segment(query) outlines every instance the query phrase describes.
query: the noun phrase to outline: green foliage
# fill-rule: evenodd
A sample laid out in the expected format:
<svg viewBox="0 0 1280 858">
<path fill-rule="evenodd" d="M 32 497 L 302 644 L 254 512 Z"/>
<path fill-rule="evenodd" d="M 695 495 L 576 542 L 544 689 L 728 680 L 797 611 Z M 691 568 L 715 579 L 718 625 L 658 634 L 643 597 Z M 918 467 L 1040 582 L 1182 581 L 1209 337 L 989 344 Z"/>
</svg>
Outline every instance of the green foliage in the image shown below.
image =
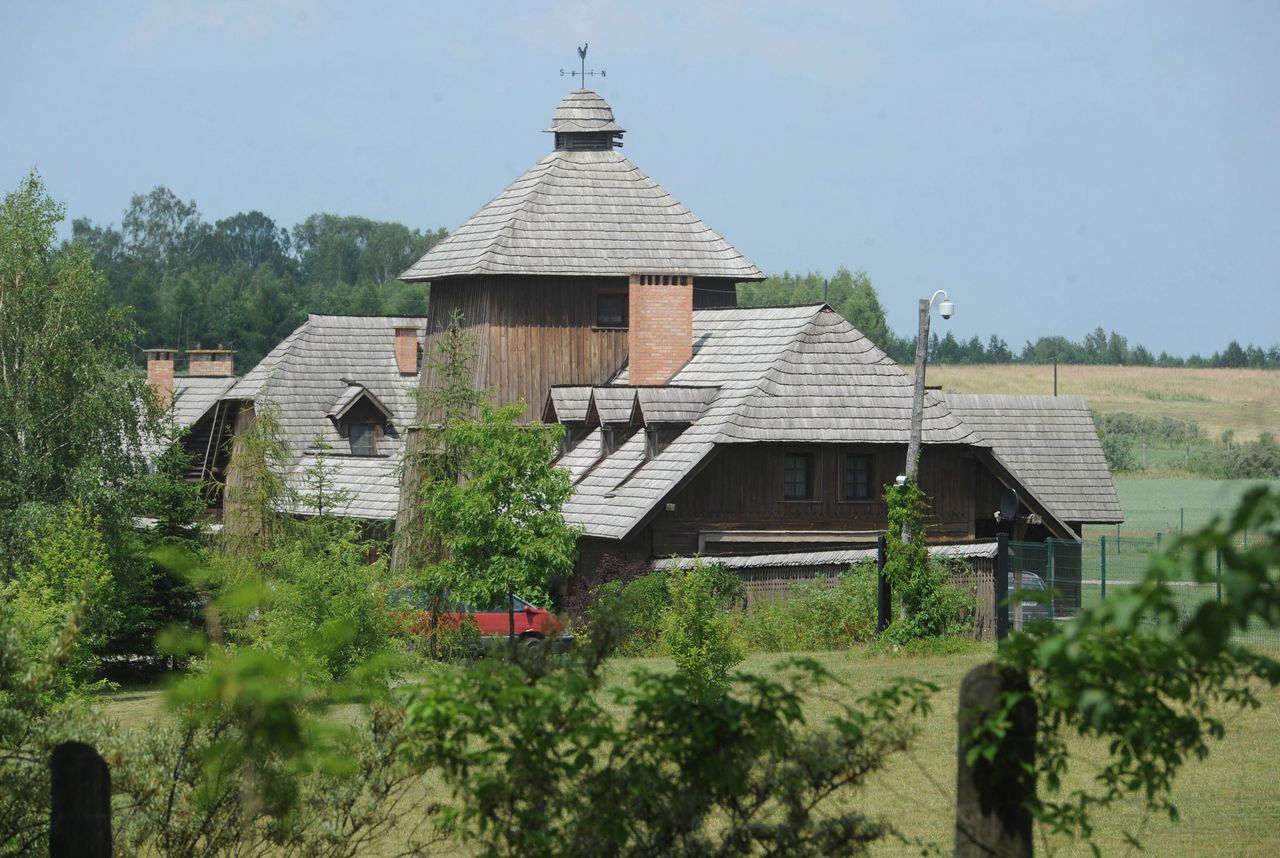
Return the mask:
<svg viewBox="0 0 1280 858">
<path fill-rule="evenodd" d="M 823 726 L 805 723 L 801 695 L 817 687 L 836 683 L 813 661 L 792 661 L 781 680 L 740 674 L 719 694 L 688 673 L 635 675 L 633 685 L 617 690 L 609 706 L 601 695 L 601 664 L 613 636 L 602 628 L 590 643 L 549 672 L 487 660 L 470 667 L 445 666 L 411 694 L 407 707 L 410 733 L 407 749 L 420 764 L 438 766 L 455 799 L 439 816 L 441 824 L 483 856 L 769 855 L 808 856 L 865 855 L 870 844 L 893 830 L 887 823 L 870 819 L 851 804 L 859 788 L 917 733 L 916 719 L 928 712 L 929 684 L 906 680 L 850 704 L 837 704 L 839 713 Z"/>
<path fill-rule="evenodd" d="M 63 209 L 47 196 L 38 177 L 32 174 L 0 204 L 0 552 L 6 574 L 21 555 L 29 518 L 23 507 L 80 503 L 102 519 L 103 528 L 115 532 L 129 528 L 136 512 L 137 484 L 147 470 L 140 452 L 147 420 L 139 405 L 149 400 L 145 384 L 129 363 L 136 330 L 122 310 L 107 305 L 101 276 L 94 271 L 85 252 L 57 252 L 54 241 L 56 227 Z"/>
<path fill-rule="evenodd" d="M 828 281 L 819 271 L 801 275 L 786 272 L 757 283 L 743 283 L 738 285 L 737 295 L 740 306 L 792 305 L 826 301 L 879 348 L 894 355 L 901 350 L 901 346 L 887 326 L 885 312 L 869 276 L 862 270 L 852 273 L 842 265 Z M 907 345 L 913 348 L 914 338 Z"/>
<path fill-rule="evenodd" d="M 1134 453 L 1134 443 L 1132 438 L 1123 434 L 1106 432 L 1100 429 L 1099 438 L 1108 467 L 1112 471 L 1131 470 L 1137 466 L 1137 460 Z"/>
<path fill-rule="evenodd" d="M 194 201 L 183 201 L 166 188 L 158 187 L 146 195 L 134 195 L 119 229 L 79 219 L 73 223 L 72 242 L 91 254 L 95 265 L 105 272 L 112 302 L 129 306 L 148 346 L 187 347 L 199 341 L 220 342 L 237 349 L 242 368 L 252 365 L 302 321 L 308 312 L 416 315 L 426 313 L 426 287 L 422 284 L 406 284 L 394 279 L 447 233 L 443 230 L 421 232 L 399 224 L 325 214 L 312 215 L 290 233 L 260 211 L 241 212 L 211 224 L 203 220 Z"/>
<path fill-rule="evenodd" d="M 424 395 L 419 408 L 430 420 L 416 441 L 410 477 L 420 483 L 420 500 L 408 534 L 398 547 L 412 566 L 422 563 L 422 580 L 427 588 L 448 593 L 460 601 L 483 604 L 501 594 L 518 592 L 532 601 L 546 601 L 548 578 L 570 572 L 576 548 L 576 532 L 566 525 L 560 511 L 572 491 L 567 473 L 551 464 L 563 430 L 560 426 L 521 425 L 522 403 L 495 410 L 472 385 L 471 366 L 475 352 L 474 340 L 462 330 L 462 316 L 455 314 L 431 361 L 440 383 Z"/>
<path fill-rule="evenodd" d="M 287 539 L 252 559 L 227 566 L 237 584 L 259 587 L 263 601 L 228 628 L 228 638 L 282 656 L 291 656 L 309 678 L 315 681 L 342 680 L 362 665 L 390 652 L 392 624 L 380 583 L 386 579 L 386 558 L 368 561 L 369 544 L 364 543 L 353 521 L 322 517 L 291 523 Z"/>
<path fill-rule="evenodd" d="M 88 678 L 96 664 L 95 651 L 107 636 L 110 615 L 107 609 L 114 583 L 98 520 L 81 508 L 72 508 L 63 515 L 47 520 L 38 531 L 30 534 L 30 561 L 17 569 L 14 577 L 0 589 L 10 621 L 24 651 L 31 653 L 48 652 L 57 645 L 69 623 L 83 623 L 83 631 L 75 635 L 62 659 L 62 667 L 50 684 L 65 696 L 76 684 Z"/>
<path fill-rule="evenodd" d="M 719 688 L 727 682 L 729 671 L 745 657 L 745 649 L 733 638 L 730 620 L 721 610 L 720 602 L 713 588 L 713 575 L 702 561 L 696 559 L 689 567 L 675 566 L 666 574 L 666 585 L 671 601 L 663 615 L 663 638 L 678 669 L 709 688 Z"/>
<path fill-rule="evenodd" d="M 279 509 L 290 506 L 288 500 L 291 489 L 284 477 L 291 460 L 291 454 L 281 426 L 278 406 L 268 399 L 255 404 L 253 416 L 243 431 L 237 432 L 234 443 L 234 481 L 226 484 L 224 500 L 224 527 L 221 543 L 222 551 L 231 556 L 247 557 L 277 545 L 286 530 L 287 518 Z"/>
<path fill-rule="evenodd" d="M 29 855 L 48 854 L 49 802 L 51 791 L 48 762 L 53 749 L 62 742 L 71 739 L 100 745 L 108 733 L 108 726 L 90 714 L 77 682 L 77 666 L 73 663 L 82 622 L 83 602 L 72 607 L 52 639 L 35 646 L 21 625 L 26 621 L 13 613 L 9 598 L 0 599 L 0 858 L 24 858 Z"/>
<path fill-rule="evenodd" d="M 737 620 L 737 634 L 752 651 L 775 652 L 815 651 L 845 649 L 856 643 L 869 643 L 875 639 L 876 606 L 876 572 L 874 564 L 862 563 L 841 574 L 832 588 L 810 583 L 794 589 L 783 598 L 758 600 Z"/>
<path fill-rule="evenodd" d="M 1036 624 L 1001 647 L 999 663 L 1029 674 L 1038 711 L 1037 762 L 1042 798 L 1032 799 L 1034 812 L 1048 831 L 1089 838 L 1093 812 L 1135 795 L 1150 809 L 1178 818 L 1170 793 L 1176 774 L 1188 760 L 1204 758 L 1212 740 L 1225 736 L 1227 707 L 1258 707 L 1258 684 L 1280 685 L 1280 661 L 1233 642 L 1233 635 L 1256 623 L 1280 626 L 1280 493 L 1264 486 L 1250 491 L 1229 519 L 1172 540 L 1164 553 L 1156 556 L 1140 584 L 1087 609 L 1066 624 Z M 1093 774 L 1090 788 L 1066 788 L 1071 761 L 1065 747 L 1069 733 L 1107 742 L 1111 755 Z M 1215 556 L 1222 555 L 1222 600 L 1202 603 L 1190 617 L 1184 617 L 1174 580 L 1215 583 Z M 979 748 L 998 745 L 1001 724 L 991 721 L 978 731 Z M 1240 534 L 1250 533 L 1249 547 L 1241 547 Z"/>
<path fill-rule="evenodd" d="M 888 507 L 888 524 L 886 532 L 886 560 L 884 574 L 892 589 L 900 610 L 899 615 L 885 631 L 884 639 L 900 644 L 927 637 L 954 636 L 963 633 L 975 609 L 973 596 L 948 583 L 948 566 L 930 558 L 922 523 L 925 505 L 923 492 L 915 482 L 907 482 L 904 486 L 888 485 L 885 496 Z"/>
</svg>

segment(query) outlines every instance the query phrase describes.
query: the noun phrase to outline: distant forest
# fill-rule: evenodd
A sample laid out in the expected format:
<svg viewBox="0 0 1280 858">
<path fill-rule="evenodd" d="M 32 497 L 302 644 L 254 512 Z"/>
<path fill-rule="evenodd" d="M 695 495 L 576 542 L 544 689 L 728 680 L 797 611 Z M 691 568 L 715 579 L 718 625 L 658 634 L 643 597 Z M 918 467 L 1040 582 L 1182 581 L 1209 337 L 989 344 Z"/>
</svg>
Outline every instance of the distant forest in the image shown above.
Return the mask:
<svg viewBox="0 0 1280 858">
<path fill-rule="evenodd" d="M 444 228 L 422 231 L 398 223 L 318 213 L 287 230 L 259 211 L 243 212 L 210 224 L 202 218 L 194 201 L 184 202 L 164 186 L 147 193 L 134 196 L 119 225 L 99 226 L 84 218 L 74 220 L 71 241 L 83 244 L 106 277 L 111 301 L 132 307 L 144 347 L 188 348 L 225 346 L 237 350 L 237 372 L 247 371 L 305 319 L 307 313 L 425 315 L 429 288 L 396 280 L 399 274 L 448 234 Z M 1266 349 L 1233 341 L 1210 357 L 1155 354 L 1115 332 L 1098 328 L 1078 342 L 1063 336 L 1043 336 L 1015 350 L 1001 337 L 958 339 L 950 332 L 930 335 L 929 361 L 940 364 L 1019 363 L 1115 364 L 1159 366 L 1280 368 L 1280 344 Z M 826 300 L 896 361 L 909 364 L 914 358 L 915 334 L 900 336 L 889 330 L 878 294 L 867 273 L 841 267 L 830 279 L 817 272 L 781 275 L 738 287 L 738 300 L 744 306 L 810 303 Z"/>
</svg>

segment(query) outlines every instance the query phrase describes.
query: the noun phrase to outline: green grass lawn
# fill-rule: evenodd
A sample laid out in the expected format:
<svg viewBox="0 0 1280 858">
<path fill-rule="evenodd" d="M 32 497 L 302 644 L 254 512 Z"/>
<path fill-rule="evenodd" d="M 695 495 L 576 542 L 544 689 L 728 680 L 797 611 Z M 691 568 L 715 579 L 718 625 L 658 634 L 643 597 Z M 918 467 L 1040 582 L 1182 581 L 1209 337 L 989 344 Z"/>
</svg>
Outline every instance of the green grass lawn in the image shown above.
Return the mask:
<svg viewBox="0 0 1280 858">
<path fill-rule="evenodd" d="M 1228 739 L 1214 745 L 1208 760 L 1188 765 L 1179 779 L 1176 795 L 1184 819 L 1179 823 L 1145 816 L 1137 802 L 1098 817 L 1098 839 L 1103 855 L 1126 854 L 1122 831 L 1141 831 L 1149 855 L 1280 855 L 1280 777 L 1280 692 L 1265 691 L 1260 711 L 1227 714 Z M 815 723 L 834 711 L 835 701 L 856 698 L 898 675 L 926 678 L 942 687 L 935 699 L 935 707 L 914 747 L 874 779 L 867 792 L 846 799 L 866 812 L 886 817 L 905 834 L 938 844 L 945 854 L 951 850 L 954 809 L 956 737 L 956 705 L 959 683 L 966 671 L 991 656 L 989 650 L 935 657 L 875 655 L 858 650 L 815 655 L 842 683 L 809 696 L 808 718 Z M 133 688 L 108 695 L 101 700 L 103 712 L 127 728 L 144 728 L 149 719 L 166 716 L 159 690 Z M 610 668 L 609 683 L 628 683 L 635 669 L 670 670 L 671 662 L 665 659 L 618 659 Z M 1071 746 L 1073 758 L 1080 764 L 1103 759 L 1104 748 L 1077 740 Z M 765 673 L 784 658 L 778 655 L 753 655 L 742 668 Z M 920 854 L 918 848 L 892 842 L 879 845 L 873 854 L 888 856 Z M 1063 855 L 1088 854 L 1084 849 L 1061 849 L 1062 844 L 1048 844 Z M 1083 783 L 1083 765 L 1075 777 Z M 1039 843 L 1038 854 L 1050 854 Z"/>
<path fill-rule="evenodd" d="M 1176 533 L 1184 523 L 1187 530 L 1205 525 L 1216 515 L 1228 513 L 1249 487 L 1269 483 L 1280 488 L 1280 481 L 1192 479 L 1151 479 L 1120 477 L 1115 479 L 1116 490 L 1126 519 L 1120 527 L 1121 536 L 1150 536 L 1157 532 Z M 1115 526 L 1092 525 L 1085 528 L 1086 538 L 1102 535 L 1113 536 L 1116 532 Z"/>
</svg>

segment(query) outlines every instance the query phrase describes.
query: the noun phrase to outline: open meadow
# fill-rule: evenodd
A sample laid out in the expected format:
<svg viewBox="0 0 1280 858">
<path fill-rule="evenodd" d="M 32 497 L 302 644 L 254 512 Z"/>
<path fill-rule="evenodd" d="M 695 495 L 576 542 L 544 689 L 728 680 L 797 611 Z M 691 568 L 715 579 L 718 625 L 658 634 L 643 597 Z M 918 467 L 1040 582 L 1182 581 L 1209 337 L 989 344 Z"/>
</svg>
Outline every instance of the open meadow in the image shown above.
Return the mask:
<svg viewBox="0 0 1280 858">
<path fill-rule="evenodd" d="M 1104 856 L 1132 853 L 1123 840 L 1123 831 L 1139 833 L 1149 855 L 1280 855 L 1280 826 L 1274 810 L 1280 806 L 1280 780 L 1273 775 L 1280 767 L 1280 692 L 1264 691 L 1261 710 L 1226 713 L 1227 740 L 1214 745 L 1207 761 L 1189 764 L 1179 777 L 1175 795 L 1183 817 L 1178 824 L 1161 817 L 1148 817 L 1136 803 L 1098 816 L 1098 842 Z M 932 681 L 941 688 L 934 698 L 935 705 L 912 749 L 875 777 L 866 792 L 849 799 L 870 814 L 885 817 L 909 837 L 937 844 L 944 854 L 950 852 L 954 817 L 957 694 L 961 678 L 970 669 L 991 656 L 986 647 L 960 655 L 926 656 L 870 654 L 865 649 L 813 654 L 840 682 L 808 695 L 808 720 L 819 723 L 842 700 L 850 700 L 875 689 L 893 677 L 907 675 Z M 167 718 L 158 690 L 129 690 L 110 695 L 102 701 L 103 712 L 126 728 L 143 728 L 152 717 Z M 610 670 L 610 685 L 627 684 L 636 669 L 663 671 L 673 669 L 669 659 L 616 659 Z M 1084 762 L 1102 759 L 1103 747 L 1077 740 L 1071 746 L 1078 768 L 1074 783 L 1084 783 Z M 872 851 L 877 856 L 920 855 L 918 846 L 886 841 Z M 741 667 L 752 672 L 769 672 L 784 655 L 753 655 Z M 443 786 L 434 781 L 423 798 L 448 798 Z M 1088 854 L 1082 846 L 1068 849 L 1051 842 L 1059 855 Z M 390 843 L 374 854 L 395 854 Z M 1037 852 L 1048 855 L 1053 851 L 1037 843 Z"/>
<path fill-rule="evenodd" d="M 1094 410 L 1101 412 L 1126 412 L 1145 417 L 1165 417 L 1199 423 L 1210 439 L 1218 439 L 1225 430 L 1233 430 L 1237 441 L 1256 440 L 1260 433 L 1280 431 L 1280 370 L 1163 368 L 1157 367 L 1059 364 L 1058 369 L 1058 393 L 1085 396 Z M 926 382 L 950 392 L 1004 394 L 1051 394 L 1053 390 L 1053 365 L 929 365 Z"/>
</svg>

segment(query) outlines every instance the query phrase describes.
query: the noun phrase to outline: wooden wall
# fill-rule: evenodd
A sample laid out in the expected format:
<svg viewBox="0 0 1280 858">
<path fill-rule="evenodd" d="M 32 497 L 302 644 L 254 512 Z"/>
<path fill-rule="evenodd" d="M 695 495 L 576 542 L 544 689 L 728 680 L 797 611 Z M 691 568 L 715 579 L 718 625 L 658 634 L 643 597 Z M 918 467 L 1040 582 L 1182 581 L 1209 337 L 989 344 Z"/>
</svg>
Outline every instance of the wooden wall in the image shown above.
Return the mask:
<svg viewBox="0 0 1280 858">
<path fill-rule="evenodd" d="M 718 530 L 802 531 L 880 531 L 887 525 L 887 511 L 879 490 L 902 470 L 906 445 L 735 444 L 722 446 L 712 461 L 674 498 L 675 512 L 661 512 L 648 528 L 654 557 L 698 552 L 700 532 Z M 921 460 L 920 483 L 929 499 L 926 523 L 931 539 L 964 539 L 974 536 L 975 518 L 985 514 L 976 500 L 999 487 L 995 477 L 975 458 L 969 447 L 925 447 Z M 814 454 L 814 482 L 813 501 L 789 501 L 783 499 L 783 456 L 792 451 Z M 872 456 L 872 481 L 876 501 L 844 501 L 842 461 L 848 452 Z M 766 544 L 752 546 L 737 553 L 810 550 L 827 544 L 818 539 L 805 545 Z"/>
<path fill-rule="evenodd" d="M 431 284 L 425 355 L 429 364 L 436 338 L 447 328 L 454 309 L 461 311 L 465 327 L 476 334 L 476 384 L 494 389 L 494 403 L 505 405 L 524 399 L 526 420 L 537 420 L 552 384 L 603 384 L 623 366 L 628 355 L 627 330 L 594 328 L 597 291 L 628 292 L 628 278 L 511 276 L 454 277 Z M 695 307 L 736 306 L 736 287 L 732 281 L 698 278 L 693 286 Z M 435 384 L 434 375 L 425 365 L 421 381 L 424 387 Z"/>
</svg>

